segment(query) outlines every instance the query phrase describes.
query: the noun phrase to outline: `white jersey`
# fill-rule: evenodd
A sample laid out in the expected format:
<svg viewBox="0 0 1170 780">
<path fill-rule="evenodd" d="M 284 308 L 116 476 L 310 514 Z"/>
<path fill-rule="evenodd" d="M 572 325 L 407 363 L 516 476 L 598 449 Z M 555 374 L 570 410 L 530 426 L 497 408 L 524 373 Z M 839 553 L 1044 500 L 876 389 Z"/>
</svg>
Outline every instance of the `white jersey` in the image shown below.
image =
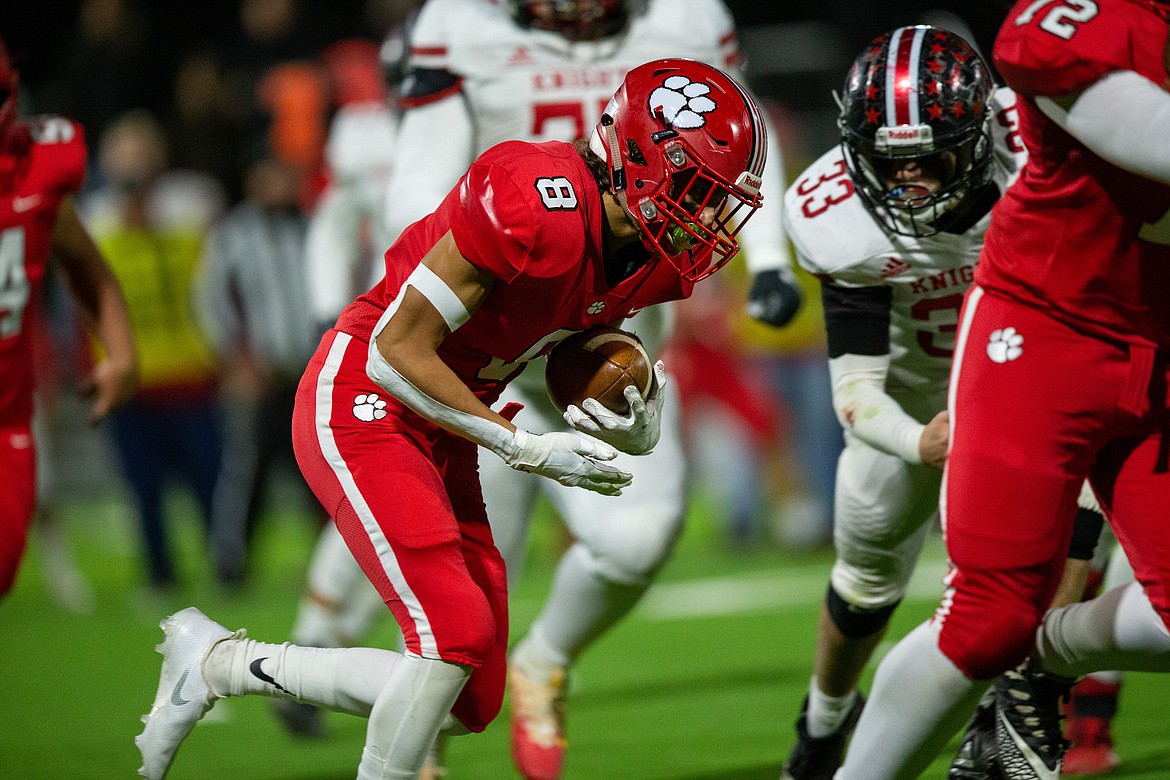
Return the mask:
<svg viewBox="0 0 1170 780">
<path fill-rule="evenodd" d="M 366 102 L 346 105 L 339 108 L 331 124 L 325 151 L 330 181 L 310 219 L 306 243 L 306 259 L 310 296 L 310 309 L 316 323 L 332 322 L 357 294 L 367 289 L 385 272 L 381 257 L 392 240 L 384 219 L 386 211 L 385 200 L 395 154 L 396 114 L 386 102 Z"/>
<path fill-rule="evenodd" d="M 572 42 L 553 32 L 521 28 L 510 16 L 505 3 L 480 0 L 429 0 L 421 10 L 411 38 L 411 67 L 447 71 L 463 80 L 461 87 L 475 121 L 474 155 L 509 138 L 537 141 L 584 139 L 597 123 L 605 107 L 629 70 L 648 61 L 668 56 L 693 58 L 729 71 L 738 67 L 739 54 L 733 21 L 726 7 L 716 0 L 652 0 L 641 14 L 636 9 L 625 34 L 600 41 Z"/>
<path fill-rule="evenodd" d="M 491 146 L 508 139 L 569 141 L 587 137 L 629 70 L 648 61 L 666 57 L 685 57 L 705 62 L 738 75 L 740 56 L 732 15 L 720 0 L 651 0 L 631 3 L 631 20 L 624 33 L 602 41 L 572 42 L 552 32 L 522 28 L 512 19 L 505 3 L 486 0 L 427 0 L 411 32 L 410 73 L 402 88 L 405 113 L 399 152 L 400 165 L 391 183 L 388 223 L 396 233 L 434 208 L 476 157 Z M 782 160 L 773 134 L 762 187 L 765 203 L 741 236 L 745 252 L 755 268 L 791 264 L 779 211 L 784 184 Z M 625 326 L 638 334 L 652 356 L 659 352 L 669 326 L 669 307 L 657 306 L 646 310 Z M 525 388 L 535 389 L 538 364 L 517 381 Z M 419 84 L 422 78 L 435 78 L 434 84 Z"/>
<path fill-rule="evenodd" d="M 890 329 L 890 366 L 886 390 L 899 399 L 945 395 L 955 344 L 959 308 L 970 285 L 991 215 L 987 214 L 962 234 L 942 233 L 924 238 L 890 235 L 880 227 L 856 193 L 846 168 L 842 147 L 838 146 L 822 156 L 797 178 L 784 198 L 784 220 L 801 266 L 814 275 L 844 287 L 889 286 L 892 290 Z M 994 148 L 993 176 L 1001 192 L 1016 178 L 1027 157 L 1018 135 L 1014 92 L 1002 87 L 993 96 L 991 125 Z"/>
</svg>

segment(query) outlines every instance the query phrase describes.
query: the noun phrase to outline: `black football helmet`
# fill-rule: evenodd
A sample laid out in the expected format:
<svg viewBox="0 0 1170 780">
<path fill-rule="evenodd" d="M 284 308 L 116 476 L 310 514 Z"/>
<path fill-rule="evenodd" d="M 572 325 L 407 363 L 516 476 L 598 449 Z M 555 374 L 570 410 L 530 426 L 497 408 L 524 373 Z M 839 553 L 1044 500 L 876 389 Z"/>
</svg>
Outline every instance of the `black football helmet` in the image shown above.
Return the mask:
<svg viewBox="0 0 1170 780">
<path fill-rule="evenodd" d="M 547 30 L 558 34 L 571 41 L 589 41 L 602 39 L 614 35 L 623 30 L 629 20 L 629 9 L 627 0 L 509 0 L 508 5 L 512 15 L 522 27 Z"/>
<path fill-rule="evenodd" d="M 923 25 L 898 28 L 877 38 L 855 59 L 844 85 L 838 123 L 848 170 L 864 203 L 884 227 L 898 234 L 922 237 L 938 233 L 946 223 L 944 217 L 970 194 L 991 180 L 993 152 L 989 129 L 989 103 L 995 86 L 986 63 L 965 39 L 945 29 Z M 941 184 L 933 193 L 923 186 L 891 184 L 911 160 Z"/>
</svg>

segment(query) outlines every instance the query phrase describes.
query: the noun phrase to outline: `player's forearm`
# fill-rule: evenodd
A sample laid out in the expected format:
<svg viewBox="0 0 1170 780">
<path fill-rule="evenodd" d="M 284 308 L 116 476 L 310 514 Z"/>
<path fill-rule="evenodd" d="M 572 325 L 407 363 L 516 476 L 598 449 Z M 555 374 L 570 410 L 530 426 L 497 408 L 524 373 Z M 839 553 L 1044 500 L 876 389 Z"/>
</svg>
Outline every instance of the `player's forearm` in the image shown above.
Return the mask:
<svg viewBox="0 0 1170 780">
<path fill-rule="evenodd" d="M 912 463 L 922 463 L 920 444 L 925 426 L 904 412 L 898 403 L 885 392 L 884 386 L 888 372 L 889 354 L 877 356 L 846 354 L 830 359 L 833 406 L 841 425 L 870 446 Z"/>
<path fill-rule="evenodd" d="M 1166 130 L 1170 125 L 1170 94 L 1148 79 L 1132 71 L 1115 71 L 1104 76 L 1082 93 L 1067 110 L 1051 98 L 1039 97 L 1035 101 L 1042 112 L 1096 154 L 1119 168 L 1170 185 L 1170 134 Z"/>
<path fill-rule="evenodd" d="M 482 403 L 436 354 L 435 350 L 377 337 L 370 344 L 367 373 L 377 384 L 415 412 L 442 428 L 488 449 L 505 458 L 513 447 L 515 426 Z"/>
<path fill-rule="evenodd" d="M 117 278 L 107 264 L 95 243 L 80 221 L 72 197 L 67 197 L 59 204 L 53 235 L 53 254 L 63 271 L 70 290 L 85 320 L 85 324 L 104 349 L 107 359 L 129 374 L 137 371 L 137 355 L 126 301 Z"/>
<path fill-rule="evenodd" d="M 115 277 L 111 274 L 103 278 L 97 289 L 96 306 L 92 313 L 95 335 L 105 351 L 106 359 L 132 373 L 137 373 L 138 359 L 127 304 Z"/>
</svg>

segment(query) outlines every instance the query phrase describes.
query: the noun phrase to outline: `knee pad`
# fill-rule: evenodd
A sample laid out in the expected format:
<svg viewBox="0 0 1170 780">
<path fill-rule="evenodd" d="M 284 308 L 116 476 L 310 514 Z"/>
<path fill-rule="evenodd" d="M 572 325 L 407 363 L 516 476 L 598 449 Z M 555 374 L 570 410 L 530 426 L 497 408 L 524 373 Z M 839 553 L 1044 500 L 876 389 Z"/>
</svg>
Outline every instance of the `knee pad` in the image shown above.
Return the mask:
<svg viewBox="0 0 1170 780">
<path fill-rule="evenodd" d="M 843 635 L 851 639 L 861 639 L 874 635 L 886 626 L 893 612 L 901 601 L 900 598 L 890 605 L 874 608 L 861 608 L 851 604 L 842 597 L 830 583 L 826 596 L 826 603 L 829 614 L 833 622 Z"/>
</svg>

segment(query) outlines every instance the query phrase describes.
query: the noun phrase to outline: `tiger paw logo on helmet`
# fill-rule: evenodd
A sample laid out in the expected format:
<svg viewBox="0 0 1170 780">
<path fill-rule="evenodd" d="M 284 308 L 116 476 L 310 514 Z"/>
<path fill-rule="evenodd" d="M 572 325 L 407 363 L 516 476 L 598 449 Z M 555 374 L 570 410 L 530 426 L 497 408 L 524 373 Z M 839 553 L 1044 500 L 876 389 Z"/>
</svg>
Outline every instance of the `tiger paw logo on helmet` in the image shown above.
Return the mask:
<svg viewBox="0 0 1170 780">
<path fill-rule="evenodd" d="M 655 88 L 648 99 L 652 114 L 662 111 L 667 122 L 674 128 L 680 130 L 693 130 L 704 126 L 707 122 L 703 115 L 715 110 L 718 104 L 708 96 L 712 89 L 707 84 L 691 81 L 687 76 L 674 75 L 667 78 L 662 86 Z"/>
</svg>

